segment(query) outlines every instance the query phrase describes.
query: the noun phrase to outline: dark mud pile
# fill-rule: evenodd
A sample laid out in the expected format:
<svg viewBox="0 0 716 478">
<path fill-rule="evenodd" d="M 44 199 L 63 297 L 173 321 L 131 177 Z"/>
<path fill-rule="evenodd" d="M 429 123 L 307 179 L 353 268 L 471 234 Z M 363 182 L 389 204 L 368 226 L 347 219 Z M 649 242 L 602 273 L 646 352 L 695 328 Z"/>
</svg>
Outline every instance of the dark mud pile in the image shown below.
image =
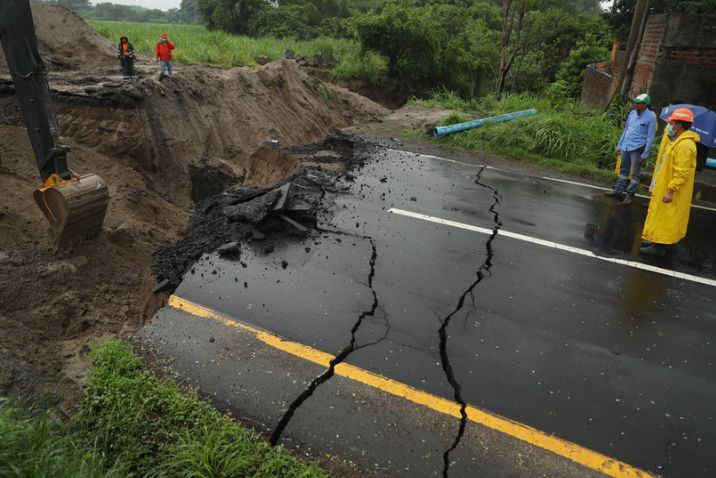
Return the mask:
<svg viewBox="0 0 716 478">
<path fill-rule="evenodd" d="M 273 187 L 259 187 L 251 185 L 230 188 L 205 200 L 198 205 L 193 220 L 190 234 L 173 245 L 159 249 L 153 255 L 152 268 L 157 284 L 155 291 L 172 292 L 180 283 L 183 276 L 203 254 L 217 251 L 221 254 L 239 260 L 240 243 L 250 241 L 262 241 L 268 237 L 285 236 L 303 236 L 316 233 L 314 229 L 318 211 L 326 206 L 323 201 L 327 192 L 338 193 L 336 182 L 357 161 L 354 155 L 355 137 L 334 131 L 321 141 L 303 146 L 284 147 L 274 144 L 267 144 L 254 162 L 261 162 L 261 157 L 274 161 L 276 156 L 292 159 L 298 169 L 285 181 Z"/>
</svg>

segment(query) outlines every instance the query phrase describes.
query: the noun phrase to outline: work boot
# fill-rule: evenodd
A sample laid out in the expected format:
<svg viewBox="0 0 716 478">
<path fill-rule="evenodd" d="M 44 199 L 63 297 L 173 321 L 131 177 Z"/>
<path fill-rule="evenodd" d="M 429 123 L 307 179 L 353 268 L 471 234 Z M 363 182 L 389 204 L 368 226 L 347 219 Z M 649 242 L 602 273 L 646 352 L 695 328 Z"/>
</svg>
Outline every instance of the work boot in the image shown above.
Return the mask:
<svg viewBox="0 0 716 478">
<path fill-rule="evenodd" d="M 620 199 L 624 197 L 624 193 L 613 190 L 610 190 L 612 191 L 605 192 L 604 195 L 608 197 L 618 198 Z"/>
<path fill-rule="evenodd" d="M 651 245 L 647 246 L 642 246 L 639 252 L 644 255 L 651 256 L 662 257 L 666 255 L 667 249 L 665 245 L 661 244 L 652 243 Z"/>
<path fill-rule="evenodd" d="M 631 205 L 633 203 L 634 195 L 632 194 L 627 194 L 623 201 L 622 200 L 622 205 L 627 206 Z"/>
</svg>

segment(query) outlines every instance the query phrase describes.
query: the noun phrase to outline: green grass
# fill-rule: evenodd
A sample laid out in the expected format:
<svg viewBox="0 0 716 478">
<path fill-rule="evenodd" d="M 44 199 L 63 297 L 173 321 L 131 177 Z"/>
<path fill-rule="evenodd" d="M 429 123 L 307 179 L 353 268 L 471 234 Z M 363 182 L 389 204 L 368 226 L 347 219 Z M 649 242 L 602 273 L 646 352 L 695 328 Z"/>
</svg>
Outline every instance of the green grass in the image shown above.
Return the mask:
<svg viewBox="0 0 716 478">
<path fill-rule="evenodd" d="M 339 79 L 364 78 L 377 81 L 384 75 L 385 65 L 383 59 L 372 53 L 362 54 L 358 42 L 351 40 L 326 37 L 300 41 L 291 39 L 260 38 L 232 35 L 217 31 L 210 31 L 200 25 L 160 24 L 90 20 L 88 22 L 98 33 L 116 43 L 121 35 L 126 35 L 138 52 L 152 55 L 161 32 L 166 32 L 177 47 L 174 53 L 174 60 L 180 64 L 208 64 L 222 67 L 243 66 L 255 66 L 258 55 L 265 55 L 271 60 L 282 58 L 286 50 L 291 49 L 299 56 L 311 56 L 318 52 L 322 52 L 325 58 L 332 61 L 335 65 L 332 73 Z"/>
<path fill-rule="evenodd" d="M 576 100 L 562 99 L 557 100 L 529 95 L 506 95 L 500 102 L 491 96 L 465 101 L 452 92 L 441 92 L 426 100 L 412 99 L 411 103 L 431 107 L 452 109 L 454 113 L 442 119 L 441 124 L 451 124 L 472 119 L 528 109 L 534 107 L 539 111 L 537 115 L 499 124 L 488 125 L 434 140 L 442 144 L 462 150 L 494 154 L 512 159 L 522 160 L 567 173 L 604 180 L 614 180 L 613 170 L 616 160 L 615 147 L 622 132 L 616 119 L 621 116 L 620 112 L 603 112 L 589 109 Z"/>
<path fill-rule="evenodd" d="M 66 425 L 45 415 L 32 419 L 20 413 L 6 401 L 0 402 L 0 476 L 34 477 L 55 476 L 103 477 L 126 476 L 191 478 L 244 477 L 291 477 L 300 478 L 327 477 L 328 473 L 315 464 L 298 460 L 281 447 L 273 448 L 256 433 L 221 415 L 208 404 L 181 392 L 173 382 L 160 379 L 152 372 L 143 368 L 140 360 L 124 342 L 114 341 L 100 346 L 91 355 L 92 364 L 84 397 L 72 419 Z"/>
<path fill-rule="evenodd" d="M 6 399 L 0 399 L 0 477 L 26 477 L 30 478 L 59 477 L 97 478 L 127 476 L 126 469 L 119 462 L 108 467 L 109 462 L 98 451 L 82 445 L 82 441 L 71 435 L 63 424 L 46 413 L 33 418 L 24 410 L 20 409 Z"/>
</svg>

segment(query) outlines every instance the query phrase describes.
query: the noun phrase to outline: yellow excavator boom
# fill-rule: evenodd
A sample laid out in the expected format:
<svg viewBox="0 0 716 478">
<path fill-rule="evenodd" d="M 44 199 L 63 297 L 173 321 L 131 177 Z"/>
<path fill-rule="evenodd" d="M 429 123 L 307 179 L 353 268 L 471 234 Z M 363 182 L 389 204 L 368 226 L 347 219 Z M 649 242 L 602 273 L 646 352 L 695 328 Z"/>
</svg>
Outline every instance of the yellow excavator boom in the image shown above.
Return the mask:
<svg viewBox="0 0 716 478">
<path fill-rule="evenodd" d="M 0 0 L 0 39 L 5 55 L 43 184 L 34 193 L 35 201 L 49 222 L 58 247 L 97 235 L 101 231 L 109 200 L 107 185 L 97 174 L 78 175 L 69 169 L 67 159 L 69 148 L 59 142 L 59 131 L 51 101 L 45 66 L 39 53 L 29 0 Z"/>
</svg>

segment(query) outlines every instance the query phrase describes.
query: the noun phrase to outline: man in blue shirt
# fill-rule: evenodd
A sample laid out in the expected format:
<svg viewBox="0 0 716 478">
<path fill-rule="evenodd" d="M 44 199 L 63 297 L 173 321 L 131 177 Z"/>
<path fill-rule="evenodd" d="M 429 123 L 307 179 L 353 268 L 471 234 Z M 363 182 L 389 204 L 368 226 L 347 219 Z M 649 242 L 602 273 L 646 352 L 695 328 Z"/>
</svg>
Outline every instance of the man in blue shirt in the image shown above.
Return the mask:
<svg viewBox="0 0 716 478">
<path fill-rule="evenodd" d="M 649 109 L 650 97 L 646 94 L 641 94 L 631 100 L 633 108 L 629 115 L 623 132 L 617 146 L 617 150 L 621 153 L 621 163 L 618 179 L 612 191 L 606 193 L 607 196 L 623 198 L 623 205 L 631 205 L 639 183 L 641 173 L 640 166 L 644 164 L 651 148 L 656 130 L 656 114 Z"/>
</svg>

